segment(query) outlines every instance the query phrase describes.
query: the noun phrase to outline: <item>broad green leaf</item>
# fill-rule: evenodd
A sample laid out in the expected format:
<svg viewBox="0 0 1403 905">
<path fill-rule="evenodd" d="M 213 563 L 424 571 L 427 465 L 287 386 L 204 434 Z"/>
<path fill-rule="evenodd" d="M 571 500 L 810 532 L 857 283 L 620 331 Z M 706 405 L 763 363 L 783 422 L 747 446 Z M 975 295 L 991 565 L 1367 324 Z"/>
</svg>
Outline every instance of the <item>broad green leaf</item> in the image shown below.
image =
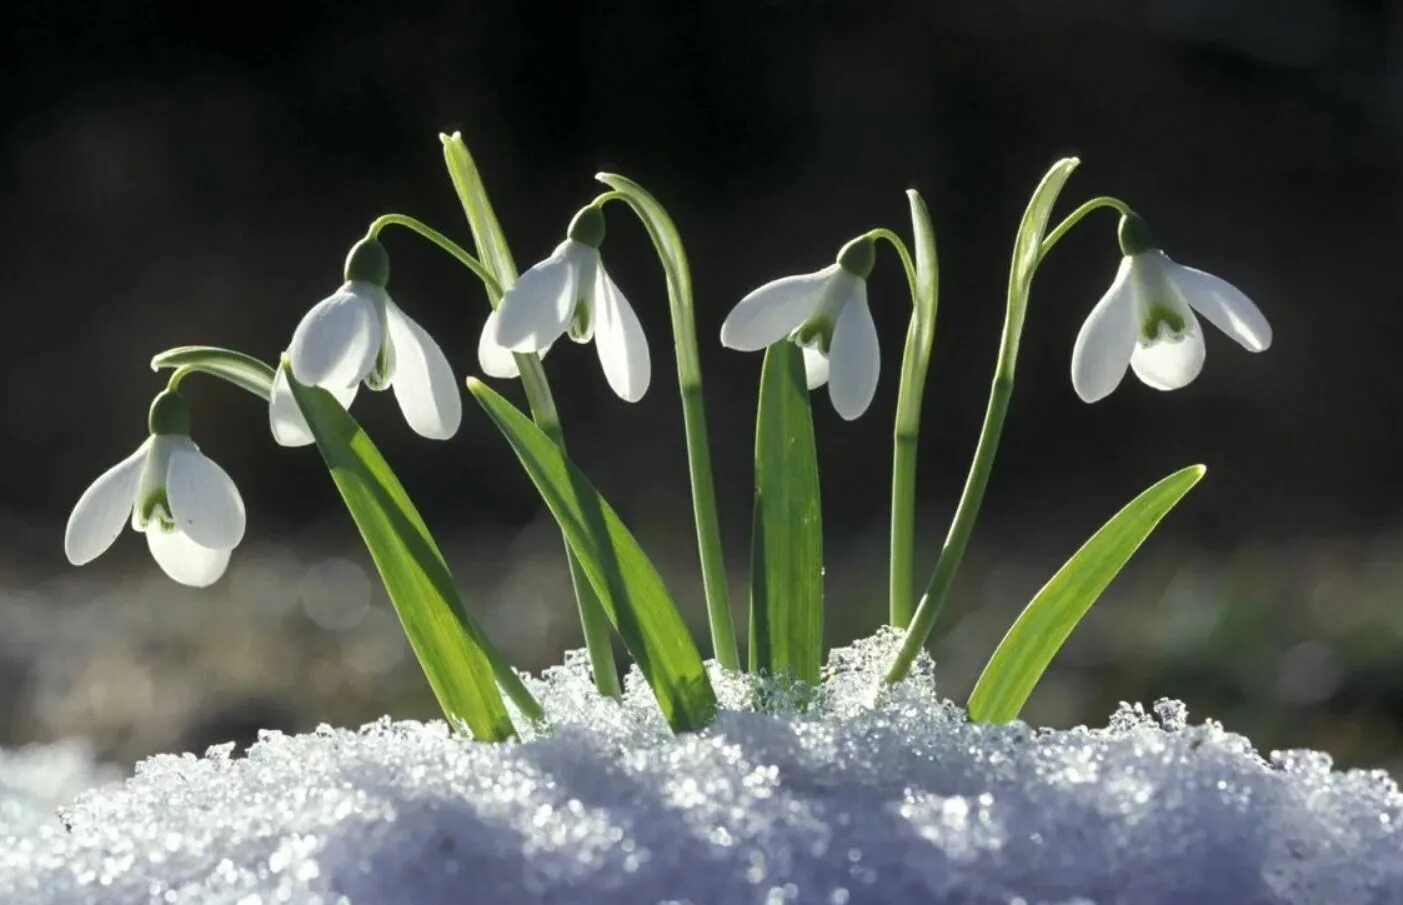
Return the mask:
<svg viewBox="0 0 1403 905">
<path fill-rule="evenodd" d="M 395 475 L 363 430 L 327 391 L 290 381 L 293 394 L 316 440 L 317 445 L 374 561 L 421 666 L 449 722 L 469 729 L 478 740 L 499 741 L 514 738 L 514 730 L 494 678 L 491 645 L 462 603 L 451 574 L 433 538 Z"/>
<path fill-rule="evenodd" d="M 751 559 L 750 666 L 751 672 L 789 675 L 817 686 L 821 665 L 823 625 L 823 577 L 820 493 L 815 443 L 802 351 L 793 343 L 781 341 L 766 351 L 761 377 L 755 453 L 755 491 Z"/>
<path fill-rule="evenodd" d="M 262 361 L 240 352 L 211 346 L 186 346 L 171 349 L 154 356 L 151 362 L 152 370 L 184 368 L 217 376 L 267 401 L 270 396 L 275 371 Z"/>
<path fill-rule="evenodd" d="M 571 461 L 532 421 L 484 383 L 469 377 L 468 388 L 503 433 L 562 530 L 606 612 L 654 692 L 664 717 L 675 731 L 692 731 L 707 725 L 715 714 L 716 700 L 698 650 L 658 572 L 618 516 Z"/>
<path fill-rule="evenodd" d="M 986 666 L 970 698 L 967 710 L 972 720 L 1000 723 L 1016 718 L 1042 674 L 1073 629 L 1159 522 L 1202 477 L 1207 469 L 1198 464 L 1173 473 L 1140 494 L 1091 537 L 1034 597 L 1007 633 Z"/>
</svg>

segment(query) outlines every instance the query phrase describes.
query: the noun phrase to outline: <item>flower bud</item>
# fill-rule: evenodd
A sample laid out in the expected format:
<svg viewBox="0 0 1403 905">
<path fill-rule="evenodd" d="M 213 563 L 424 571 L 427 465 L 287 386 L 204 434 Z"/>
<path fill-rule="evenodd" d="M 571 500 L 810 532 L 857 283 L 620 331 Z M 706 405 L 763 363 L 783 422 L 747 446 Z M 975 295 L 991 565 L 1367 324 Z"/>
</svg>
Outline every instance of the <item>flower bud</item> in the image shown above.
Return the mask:
<svg viewBox="0 0 1403 905">
<path fill-rule="evenodd" d="M 388 283 L 390 266 L 387 250 L 377 238 L 367 237 L 357 242 L 347 255 L 344 271 L 345 279 L 349 282 L 366 282 L 383 288 Z"/>
</svg>

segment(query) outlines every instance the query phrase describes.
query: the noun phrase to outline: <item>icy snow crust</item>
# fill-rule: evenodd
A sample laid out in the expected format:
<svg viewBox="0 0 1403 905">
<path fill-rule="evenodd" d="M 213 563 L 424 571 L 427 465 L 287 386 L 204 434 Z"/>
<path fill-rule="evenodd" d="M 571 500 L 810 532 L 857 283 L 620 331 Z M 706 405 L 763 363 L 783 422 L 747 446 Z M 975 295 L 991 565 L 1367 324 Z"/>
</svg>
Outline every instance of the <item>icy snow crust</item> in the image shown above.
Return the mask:
<svg viewBox="0 0 1403 905">
<path fill-rule="evenodd" d="M 928 660 L 904 683 L 872 701 L 895 638 L 883 634 L 834 654 L 818 701 L 800 713 L 788 691 L 712 673 L 726 709 L 706 732 L 673 738 L 636 672 L 621 707 L 595 695 L 579 654 L 534 682 L 554 728 L 517 744 L 490 746 L 451 736 L 444 724 L 382 721 L 354 731 L 327 728 L 296 737 L 267 733 L 241 757 L 226 749 L 146 760 L 126 785 L 88 792 L 56 819 L 0 824 L 0 901 L 4 903 L 176 903 L 398 905 L 449 903 L 858 903 L 1403 903 L 1403 796 L 1383 772 L 1332 772 L 1328 755 L 1282 751 L 1263 761 L 1246 740 L 1211 723 L 1189 726 L 1182 705 L 1162 700 L 1152 712 L 1123 705 L 1105 729 L 1044 730 L 970 725 L 961 710 L 936 696 Z"/>
</svg>

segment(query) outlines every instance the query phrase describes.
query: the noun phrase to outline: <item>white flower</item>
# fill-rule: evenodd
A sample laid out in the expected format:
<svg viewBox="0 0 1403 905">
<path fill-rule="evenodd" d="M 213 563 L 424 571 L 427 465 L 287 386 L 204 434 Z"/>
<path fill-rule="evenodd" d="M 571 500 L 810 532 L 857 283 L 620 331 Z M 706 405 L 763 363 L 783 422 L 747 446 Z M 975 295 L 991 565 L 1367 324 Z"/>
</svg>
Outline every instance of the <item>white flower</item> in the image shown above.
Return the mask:
<svg viewBox="0 0 1403 905">
<path fill-rule="evenodd" d="M 874 253 L 872 241 L 863 237 L 845 246 L 837 262 L 817 272 L 782 278 L 764 285 L 746 295 L 728 315 L 721 329 L 721 344 L 742 351 L 757 351 L 787 338 L 803 348 L 809 390 L 828 385 L 831 402 L 841 418 L 852 421 L 864 413 L 874 397 L 880 372 L 880 349 L 876 329 L 867 301 L 867 277 L 872 268 Z"/>
<path fill-rule="evenodd" d="M 1131 244 L 1122 260 L 1114 282 L 1083 323 L 1074 347 L 1071 370 L 1074 389 L 1085 402 L 1094 402 L 1110 394 L 1120 384 L 1128 364 L 1143 383 L 1160 390 L 1173 390 L 1191 383 L 1201 370 L 1205 357 L 1204 339 L 1195 311 L 1251 352 L 1262 352 L 1271 345 L 1272 329 L 1261 312 L 1247 296 L 1226 281 L 1202 271 L 1175 263 L 1159 248 L 1138 249 Z"/>
<path fill-rule="evenodd" d="M 84 565 L 108 550 L 129 520 L 133 529 L 145 534 L 152 556 L 173 580 L 194 587 L 211 586 L 225 571 L 233 548 L 241 541 L 245 528 L 245 509 L 237 488 L 224 470 L 201 452 L 185 433 L 153 433 L 134 453 L 98 477 L 77 502 L 67 523 L 64 552 L 74 565 Z M 162 400 L 159 396 L 153 411 L 153 423 Z"/>
<path fill-rule="evenodd" d="M 584 208 L 571 224 L 569 236 L 549 257 L 530 268 L 504 293 L 500 306 L 486 322 L 478 355 L 483 371 L 494 376 L 515 376 L 515 366 L 498 351 L 543 353 L 566 332 L 578 344 L 593 341 L 609 385 L 620 398 L 633 403 L 641 399 L 650 385 L 651 365 L 647 340 L 636 313 L 605 270 L 598 248 L 603 238 L 603 216 L 594 208 Z"/>
<path fill-rule="evenodd" d="M 388 276 L 388 259 L 378 241 L 366 239 L 353 248 L 347 264 L 347 283 L 307 312 L 295 330 L 288 350 L 293 375 L 300 383 L 323 387 L 348 407 L 362 381 L 373 390 L 391 388 L 408 424 L 417 434 L 432 439 L 448 439 L 456 433 L 462 418 L 462 400 L 454 373 L 438 344 L 393 302 L 383 285 Z M 313 437 L 292 396 L 281 368 L 276 377 L 270 402 L 270 424 L 276 441 L 285 446 L 298 446 L 313 443 Z"/>
</svg>

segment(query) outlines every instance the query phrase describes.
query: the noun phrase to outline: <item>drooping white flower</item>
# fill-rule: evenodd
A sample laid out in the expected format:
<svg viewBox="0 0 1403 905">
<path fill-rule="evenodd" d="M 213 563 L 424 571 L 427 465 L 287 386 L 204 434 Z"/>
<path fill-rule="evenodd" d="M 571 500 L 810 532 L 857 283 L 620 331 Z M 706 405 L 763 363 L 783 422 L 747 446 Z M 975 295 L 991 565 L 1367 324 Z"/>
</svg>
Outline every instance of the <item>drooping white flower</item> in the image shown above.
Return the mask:
<svg viewBox="0 0 1403 905">
<path fill-rule="evenodd" d="M 1120 384 L 1128 365 L 1142 382 L 1161 391 L 1184 387 L 1198 377 L 1205 359 L 1205 344 L 1196 312 L 1251 352 L 1266 351 L 1272 340 L 1272 328 L 1256 305 L 1240 290 L 1214 275 L 1175 263 L 1150 238 L 1140 218 L 1130 213 L 1121 219 L 1120 235 L 1123 257 L 1113 283 L 1084 322 L 1075 343 L 1071 367 L 1074 389 L 1085 402 L 1094 402 L 1108 395 Z"/>
<path fill-rule="evenodd" d="M 499 351 L 543 353 L 565 333 L 578 344 L 593 341 L 608 384 L 620 398 L 633 403 L 641 399 L 650 384 L 651 364 L 646 337 L 636 313 L 606 271 L 599 250 L 604 237 L 604 218 L 596 208 L 588 207 L 578 213 L 569 227 L 568 236 L 547 258 L 528 269 L 504 294 L 499 308 L 487 319 L 478 351 L 483 371 L 494 376 L 515 376 L 515 363 Z"/>
<path fill-rule="evenodd" d="M 236 487 L 225 471 L 202 453 L 188 436 L 189 413 L 181 396 L 168 390 L 159 395 L 151 408 L 151 434 L 134 453 L 99 476 L 82 495 L 69 517 L 65 535 L 65 553 L 73 565 L 84 565 L 108 550 L 128 521 L 135 531 L 144 533 L 151 553 L 165 573 L 177 582 L 194 587 L 210 586 L 225 572 L 232 550 L 243 539 L 246 509 Z"/>
<path fill-rule="evenodd" d="M 388 256 L 377 239 L 364 239 L 353 248 L 346 262 L 346 284 L 308 311 L 295 330 L 288 351 L 293 375 L 300 383 L 322 387 L 348 407 L 362 382 L 373 390 L 392 389 L 407 422 L 416 433 L 431 439 L 448 439 L 456 433 L 462 418 L 462 400 L 454 373 L 440 347 L 425 330 L 394 303 L 385 289 L 389 271 Z M 313 437 L 294 400 L 281 368 L 274 383 L 269 412 L 271 429 L 277 442 L 286 447 L 313 443 Z"/>
<path fill-rule="evenodd" d="M 875 259 L 874 241 L 864 236 L 845 244 L 835 263 L 814 273 L 785 277 L 766 284 L 746 295 L 728 315 L 721 329 L 721 344 L 742 351 L 758 351 L 787 338 L 803 348 L 808 387 L 812 390 L 827 384 L 832 405 L 844 420 L 854 420 L 865 412 L 874 397 L 880 372 L 880 350 L 876 328 L 867 301 L 867 280 Z"/>
</svg>

